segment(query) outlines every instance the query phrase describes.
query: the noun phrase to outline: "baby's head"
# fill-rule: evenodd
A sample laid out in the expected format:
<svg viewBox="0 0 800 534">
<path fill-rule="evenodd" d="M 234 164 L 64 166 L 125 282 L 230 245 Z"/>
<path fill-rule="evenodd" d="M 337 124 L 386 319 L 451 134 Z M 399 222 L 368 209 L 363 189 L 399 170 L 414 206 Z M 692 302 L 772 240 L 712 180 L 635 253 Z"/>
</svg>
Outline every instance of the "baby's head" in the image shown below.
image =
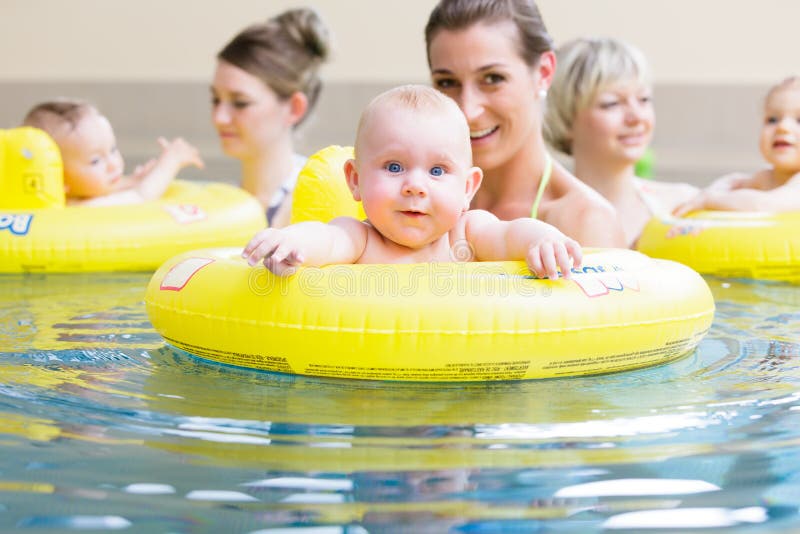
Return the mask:
<svg viewBox="0 0 800 534">
<path fill-rule="evenodd" d="M 356 200 L 362 201 L 367 218 L 377 230 L 396 243 L 412 248 L 418 248 L 434 241 L 454 227 L 462 213 L 466 210 L 482 179 L 481 169 L 473 167 L 468 125 L 456 102 L 432 88 L 420 85 L 408 85 L 392 89 L 376 97 L 362 113 L 355 141 L 355 160 L 348 161 L 345 168 L 348 184 Z"/>
<path fill-rule="evenodd" d="M 622 41 L 609 38 L 579 38 L 564 44 L 556 51 L 558 66 L 549 92 L 545 118 L 545 137 L 552 146 L 565 154 L 572 155 L 572 132 L 577 113 L 590 106 L 600 93 L 618 84 L 627 84 L 632 83 L 649 90 L 651 84 L 650 73 L 646 59 L 638 49 Z"/>
<path fill-rule="evenodd" d="M 95 107 L 83 101 L 63 99 L 41 103 L 30 110 L 23 121 L 23 125 L 40 128 L 48 133 L 55 141 L 59 147 L 63 162 L 65 191 L 67 196 L 75 198 L 90 198 L 109 194 L 119 186 L 123 174 L 124 162 L 117 148 L 113 130 L 107 118 L 100 114 Z"/>
<path fill-rule="evenodd" d="M 759 146 L 763 157 L 779 171 L 790 173 L 800 172 L 800 77 L 790 77 L 770 88 L 765 98 L 764 107 L 764 121 L 761 132 Z"/>
</svg>

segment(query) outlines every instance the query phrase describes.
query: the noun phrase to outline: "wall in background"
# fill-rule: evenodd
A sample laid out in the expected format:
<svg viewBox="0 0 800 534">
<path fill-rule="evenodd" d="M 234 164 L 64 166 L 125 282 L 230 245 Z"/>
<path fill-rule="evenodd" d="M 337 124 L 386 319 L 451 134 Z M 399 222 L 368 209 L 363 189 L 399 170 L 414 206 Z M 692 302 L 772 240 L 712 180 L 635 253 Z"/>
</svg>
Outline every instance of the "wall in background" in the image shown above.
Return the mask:
<svg viewBox="0 0 800 534">
<path fill-rule="evenodd" d="M 112 119 L 129 160 L 151 156 L 157 134 L 184 135 L 197 143 L 211 162 L 209 173 L 232 175 L 238 171 L 220 154 L 208 116 L 208 86 L 216 51 L 240 28 L 290 7 L 308 4 L 317 8 L 334 32 L 335 57 L 323 72 L 327 85 L 317 114 L 306 127 L 299 146 L 307 152 L 329 143 L 350 144 L 359 109 L 373 94 L 396 83 L 427 80 L 422 30 L 434 0 L 269 0 L 237 0 L 227 3 L 204 0 L 1 0 L 0 5 L 0 48 L 4 50 L 0 80 L 0 127 L 14 127 L 28 107 L 36 101 L 58 95 L 81 96 L 95 101 Z M 669 179 L 701 181 L 714 173 L 759 164 L 755 143 L 761 94 L 768 85 L 792 73 L 795 66 L 795 26 L 800 17 L 800 3 L 795 0 L 767 0 L 758 3 L 741 0 L 539 0 L 548 27 L 557 42 L 587 34 L 610 35 L 625 39 L 644 49 L 655 71 L 658 124 L 656 143 L 660 173 Z"/>
<path fill-rule="evenodd" d="M 268 0 L 236 0 L 226 3 L 210 0 L 3 0 L 0 4 L 0 49 L 4 50 L 0 81 L 7 80 L 206 80 L 212 71 L 214 52 L 241 27 L 294 6 L 309 5 L 317 8 L 334 32 L 338 54 L 325 73 L 331 81 L 395 82 L 426 79 L 422 31 L 435 0 Z M 538 0 L 548 28 L 557 42 L 587 34 L 611 35 L 629 40 L 643 49 L 653 63 L 658 83 L 768 83 L 795 68 L 796 24 L 800 17 L 800 3 L 795 0 L 669 0 Z"/>
</svg>

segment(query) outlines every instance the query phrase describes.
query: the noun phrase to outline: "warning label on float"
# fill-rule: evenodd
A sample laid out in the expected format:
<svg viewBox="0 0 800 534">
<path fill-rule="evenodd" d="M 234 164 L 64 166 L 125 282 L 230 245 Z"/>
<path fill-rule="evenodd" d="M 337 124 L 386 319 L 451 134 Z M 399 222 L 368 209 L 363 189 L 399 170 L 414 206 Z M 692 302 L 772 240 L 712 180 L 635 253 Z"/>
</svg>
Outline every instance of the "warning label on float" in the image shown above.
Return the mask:
<svg viewBox="0 0 800 534">
<path fill-rule="evenodd" d="M 293 373 L 294 371 L 285 357 L 279 356 L 249 354 L 211 349 L 185 343 L 176 340 L 164 338 L 171 344 L 196 356 L 205 359 L 214 361 L 225 364 L 262 370 L 285 373 Z"/>
<path fill-rule="evenodd" d="M 670 342 L 660 347 L 644 350 L 616 354 L 569 359 L 554 360 L 541 368 L 552 376 L 576 375 L 608 373 L 638 368 L 644 366 L 670 362 L 687 354 L 699 341 L 706 332 L 701 332 L 693 338 L 684 339 Z"/>
<path fill-rule="evenodd" d="M 511 380 L 524 378 L 530 365 L 530 361 L 520 360 L 516 361 L 473 363 L 449 363 L 441 367 L 431 368 L 396 367 L 375 367 L 321 364 L 312 363 L 307 368 L 305 374 L 317 376 L 368 379 L 423 381 L 468 381 Z"/>
<path fill-rule="evenodd" d="M 201 358 L 229 365 L 267 371 L 323 377 L 374 380 L 411 381 L 497 381 L 589 375 L 622 371 L 671 362 L 686 355 L 699 343 L 707 331 L 700 331 L 688 338 L 666 342 L 660 346 L 633 351 L 602 355 L 577 355 L 573 358 L 562 356 L 548 358 L 535 354 L 530 358 L 483 362 L 456 362 L 444 363 L 436 367 L 412 367 L 360 364 L 324 361 L 298 365 L 290 355 L 250 354 L 208 348 L 168 339 L 169 343 Z"/>
</svg>

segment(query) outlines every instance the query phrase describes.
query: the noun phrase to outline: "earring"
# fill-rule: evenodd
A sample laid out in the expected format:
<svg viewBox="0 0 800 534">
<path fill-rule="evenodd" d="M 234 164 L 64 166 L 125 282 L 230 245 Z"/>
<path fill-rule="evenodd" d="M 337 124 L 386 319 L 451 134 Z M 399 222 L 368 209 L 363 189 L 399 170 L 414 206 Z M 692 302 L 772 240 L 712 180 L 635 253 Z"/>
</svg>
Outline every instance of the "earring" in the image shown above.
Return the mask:
<svg viewBox="0 0 800 534">
<path fill-rule="evenodd" d="M 547 89 L 543 88 L 539 90 L 538 94 L 539 98 L 543 100 L 546 99 L 547 95 Z"/>
</svg>

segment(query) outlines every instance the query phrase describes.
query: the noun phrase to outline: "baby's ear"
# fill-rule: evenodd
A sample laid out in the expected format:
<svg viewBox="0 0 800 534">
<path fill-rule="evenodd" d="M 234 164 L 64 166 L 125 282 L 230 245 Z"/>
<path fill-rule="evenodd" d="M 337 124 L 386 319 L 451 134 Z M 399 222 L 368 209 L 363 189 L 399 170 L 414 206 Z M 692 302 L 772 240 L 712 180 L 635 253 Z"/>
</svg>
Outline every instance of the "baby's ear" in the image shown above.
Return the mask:
<svg viewBox="0 0 800 534">
<path fill-rule="evenodd" d="M 472 167 L 467 171 L 465 190 L 465 210 L 468 210 L 470 205 L 471 201 L 482 183 L 483 173 L 479 167 Z"/>
<path fill-rule="evenodd" d="M 361 197 L 359 189 L 359 178 L 354 159 L 348 159 L 345 163 L 343 167 L 347 184 L 355 201 L 361 201 Z"/>
</svg>

